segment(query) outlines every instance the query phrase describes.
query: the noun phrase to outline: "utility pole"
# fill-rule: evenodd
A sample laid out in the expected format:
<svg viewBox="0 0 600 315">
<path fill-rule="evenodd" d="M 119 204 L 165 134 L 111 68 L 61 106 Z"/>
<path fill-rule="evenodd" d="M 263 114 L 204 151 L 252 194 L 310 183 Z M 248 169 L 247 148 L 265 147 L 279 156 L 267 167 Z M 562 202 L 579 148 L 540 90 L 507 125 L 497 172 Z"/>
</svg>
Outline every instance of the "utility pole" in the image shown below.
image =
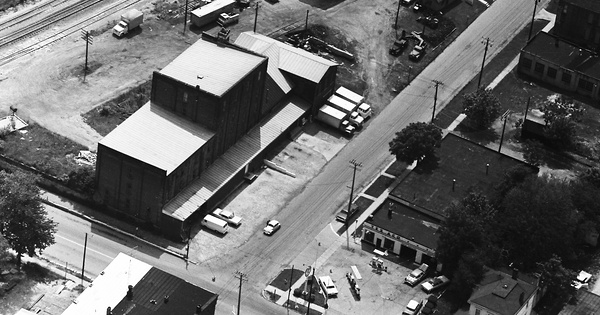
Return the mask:
<svg viewBox="0 0 600 315">
<path fill-rule="evenodd" d="M 84 277 L 85 263 L 86 258 L 87 242 L 88 233 L 85 233 L 84 249 L 83 256 L 82 270 L 81 274 L 82 284 L 83 284 Z"/>
<path fill-rule="evenodd" d="M 305 32 L 308 28 L 308 22 L 309 14 L 309 10 L 307 10 L 306 14 L 305 27 Z"/>
<path fill-rule="evenodd" d="M 87 74 L 88 64 L 88 51 L 89 45 L 93 44 L 93 38 L 91 34 L 87 31 L 82 29 L 81 31 L 82 35 L 82 37 L 81 37 L 86 43 L 85 65 L 84 68 L 84 83 Z"/>
<path fill-rule="evenodd" d="M 529 32 L 528 41 L 531 39 L 533 27 L 534 20 L 537 8 L 537 3 L 538 5 L 539 0 L 533 0 L 534 2 L 534 8 L 531 21 L 530 28 Z"/>
<path fill-rule="evenodd" d="M 314 281 L 316 280 L 314 276 L 314 269 L 313 267 L 312 273 L 312 277 L 310 282 L 310 286 L 308 294 L 308 298 L 307 313 L 305 314 L 309 315 L 310 313 L 310 308 L 312 292 L 312 286 Z"/>
<path fill-rule="evenodd" d="M 396 17 L 394 27 L 395 30 L 397 30 L 397 26 L 399 14 L 401 4 L 401 0 L 398 0 L 398 5 Z"/>
<path fill-rule="evenodd" d="M 488 49 L 488 47 L 492 45 L 490 42 L 490 38 L 489 37 L 485 38 L 485 42 L 483 40 L 482 43 L 485 43 L 484 55 L 483 58 L 478 84 L 477 88 L 479 89 L 481 84 L 482 74 L 483 74 L 484 66 Z"/>
<path fill-rule="evenodd" d="M 437 80 L 431 80 L 435 83 L 435 87 L 434 102 L 432 116 L 431 123 L 435 122 L 434 121 L 436 109 L 437 102 L 438 86 L 443 84 L 441 81 Z"/>
<path fill-rule="evenodd" d="M 294 269 L 294 265 L 292 265 L 290 277 L 288 291 L 288 295 L 287 299 L 288 303 L 286 303 L 286 309 L 289 308 L 289 304 L 290 296 L 292 289 L 291 290 L 292 284 L 293 275 Z"/>
<path fill-rule="evenodd" d="M 349 245 L 349 241 L 348 222 L 350 218 L 351 208 L 353 197 L 353 192 L 355 181 L 355 176 L 357 169 L 357 168 L 362 167 L 362 163 L 357 162 L 354 158 L 350 162 L 350 163 L 353 167 L 353 173 L 351 189 L 349 202 L 348 205 L 347 214 L 345 222 L 346 233 L 347 239 L 347 249 L 350 249 Z"/>
<path fill-rule="evenodd" d="M 255 12 L 255 18 L 253 32 L 256 33 L 257 21 L 258 12 L 259 6 L 258 2 L 256 3 Z"/>
<path fill-rule="evenodd" d="M 236 276 L 234 277 L 239 278 L 240 281 L 239 286 L 238 300 L 237 309 L 237 315 L 241 314 L 240 313 L 241 294 L 242 285 L 243 281 L 247 281 L 247 275 L 241 272 L 237 271 L 235 272 Z"/>
<path fill-rule="evenodd" d="M 185 35 L 186 28 L 187 26 L 188 10 L 188 0 L 186 0 L 185 5 L 184 22 L 183 35 Z"/>
<path fill-rule="evenodd" d="M 504 121 L 503 124 L 503 127 L 500 142 L 498 150 L 499 154 L 500 153 L 503 141 L 506 124 L 507 120 L 511 113 L 511 110 L 507 110 L 501 115 L 501 119 L 505 120 Z"/>
<path fill-rule="evenodd" d="M 530 104 L 530 101 L 531 97 L 528 97 L 528 98 L 527 102 L 524 116 L 523 121 L 523 123 L 524 125 L 527 118 L 529 108 Z"/>
</svg>

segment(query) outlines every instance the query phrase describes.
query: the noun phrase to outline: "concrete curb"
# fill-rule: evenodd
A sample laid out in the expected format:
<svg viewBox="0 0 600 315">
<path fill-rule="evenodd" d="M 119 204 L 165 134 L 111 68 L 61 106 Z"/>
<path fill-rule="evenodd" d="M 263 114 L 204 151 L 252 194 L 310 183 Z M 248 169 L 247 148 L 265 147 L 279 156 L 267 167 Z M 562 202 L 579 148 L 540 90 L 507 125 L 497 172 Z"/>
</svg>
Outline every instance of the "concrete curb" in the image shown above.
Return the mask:
<svg viewBox="0 0 600 315">
<path fill-rule="evenodd" d="M 59 209 L 81 218 L 91 222 L 102 226 L 106 228 L 122 234 L 129 237 L 133 238 L 159 250 L 163 251 L 174 256 L 182 259 L 187 261 L 186 256 L 182 254 L 155 244 L 148 241 L 135 235 L 112 226 L 91 217 L 68 208 L 64 206 L 42 198 L 42 202 L 48 205 Z M 190 261 L 191 263 L 195 262 Z"/>
</svg>

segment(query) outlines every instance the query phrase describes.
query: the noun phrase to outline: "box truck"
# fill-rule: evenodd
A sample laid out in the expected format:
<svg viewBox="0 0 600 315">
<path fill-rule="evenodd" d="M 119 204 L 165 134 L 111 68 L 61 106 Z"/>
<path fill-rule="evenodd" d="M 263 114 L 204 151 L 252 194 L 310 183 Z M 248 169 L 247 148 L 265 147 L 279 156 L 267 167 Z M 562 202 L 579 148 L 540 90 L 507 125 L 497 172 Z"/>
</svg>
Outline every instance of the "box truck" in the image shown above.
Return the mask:
<svg viewBox="0 0 600 315">
<path fill-rule="evenodd" d="M 317 119 L 345 133 L 346 135 L 351 136 L 355 133 L 355 127 L 351 125 L 349 121 L 347 120 L 348 114 L 327 105 L 323 105 L 319 110 L 317 115 Z"/>
<path fill-rule="evenodd" d="M 191 22 L 197 27 L 201 27 L 205 25 L 215 21 L 219 18 L 221 13 L 228 13 L 232 11 L 237 0 L 215 0 L 191 12 Z"/>
<path fill-rule="evenodd" d="M 125 35 L 132 30 L 140 26 L 143 22 L 143 13 L 136 9 L 132 9 L 127 12 L 121 15 L 121 19 L 118 24 L 113 27 L 113 34 L 117 36 L 117 37 L 121 37 Z"/>
<path fill-rule="evenodd" d="M 365 120 L 371 117 L 372 113 L 372 110 L 370 105 L 364 102 L 364 97 L 342 86 L 336 90 L 334 95 L 337 95 L 359 106 L 356 110 Z"/>
<path fill-rule="evenodd" d="M 331 95 L 327 101 L 327 105 L 331 106 L 337 109 L 349 114 L 348 120 L 353 124 L 358 127 L 362 127 L 364 120 L 364 118 L 358 114 L 358 112 L 354 110 L 359 106 L 336 95 Z"/>
<path fill-rule="evenodd" d="M 223 220 L 213 216 L 209 214 L 205 216 L 201 223 L 204 226 L 214 231 L 218 232 L 222 234 L 226 234 L 228 231 L 229 227 L 227 222 Z"/>
</svg>

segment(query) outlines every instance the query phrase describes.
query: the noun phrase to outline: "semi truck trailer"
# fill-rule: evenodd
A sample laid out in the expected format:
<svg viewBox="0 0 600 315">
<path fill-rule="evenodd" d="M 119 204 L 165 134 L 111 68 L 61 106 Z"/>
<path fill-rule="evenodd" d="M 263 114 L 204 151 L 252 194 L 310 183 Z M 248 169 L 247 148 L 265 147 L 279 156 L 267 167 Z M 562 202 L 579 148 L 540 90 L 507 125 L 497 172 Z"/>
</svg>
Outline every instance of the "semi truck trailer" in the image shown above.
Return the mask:
<svg viewBox="0 0 600 315">
<path fill-rule="evenodd" d="M 351 136 L 355 133 L 355 127 L 351 125 L 347 118 L 348 114 L 327 105 L 323 105 L 319 110 L 317 117 L 317 119 L 328 125 L 329 125 L 345 133 L 346 135 Z"/>
</svg>

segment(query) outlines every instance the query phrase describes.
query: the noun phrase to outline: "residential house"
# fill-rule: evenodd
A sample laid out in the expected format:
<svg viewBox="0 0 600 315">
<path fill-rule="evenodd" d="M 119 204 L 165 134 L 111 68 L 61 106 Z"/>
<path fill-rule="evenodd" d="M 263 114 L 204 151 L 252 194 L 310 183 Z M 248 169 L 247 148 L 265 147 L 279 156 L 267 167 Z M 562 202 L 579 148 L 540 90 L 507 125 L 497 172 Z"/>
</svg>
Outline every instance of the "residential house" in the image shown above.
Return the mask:
<svg viewBox="0 0 600 315">
<path fill-rule="evenodd" d="M 513 270 L 512 275 L 499 271 L 488 269 L 483 278 L 475 288 L 468 301 L 470 305 L 469 310 L 469 315 L 530 315 L 534 306 L 537 301 L 536 296 L 538 289 L 537 285 L 525 281 L 520 279 L 517 272 Z"/>
</svg>

